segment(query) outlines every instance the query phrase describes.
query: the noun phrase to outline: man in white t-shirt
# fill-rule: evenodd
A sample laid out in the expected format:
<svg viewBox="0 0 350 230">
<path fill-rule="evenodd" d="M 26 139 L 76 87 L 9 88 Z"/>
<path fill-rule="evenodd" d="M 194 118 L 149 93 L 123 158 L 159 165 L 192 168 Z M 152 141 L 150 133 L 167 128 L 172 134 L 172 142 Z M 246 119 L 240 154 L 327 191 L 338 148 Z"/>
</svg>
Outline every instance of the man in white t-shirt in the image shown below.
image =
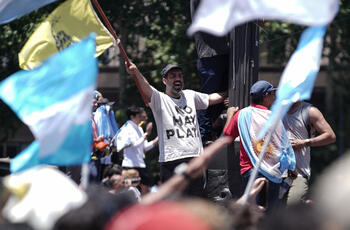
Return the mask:
<svg viewBox="0 0 350 230">
<path fill-rule="evenodd" d="M 150 85 L 146 79 L 137 68 L 135 64 L 131 63 L 131 65 L 126 67 L 128 73 L 135 76 L 140 88 L 141 93 L 149 104 L 155 118 L 159 140 L 159 147 L 160 177 L 162 182 L 167 180 L 173 175 L 175 167 L 182 163 L 190 161 L 194 157 L 199 156 L 203 149 L 198 124 L 196 110 L 205 109 L 210 105 L 217 104 L 223 101 L 228 93 L 221 93 L 205 94 L 190 90 L 183 90 L 184 82 L 182 68 L 176 65 L 169 64 L 161 71 L 162 81 L 165 86 L 165 93 L 160 92 Z M 193 181 L 190 185 L 187 191 L 188 195 L 204 196 L 203 189 L 204 182 L 202 177 Z"/>
</svg>

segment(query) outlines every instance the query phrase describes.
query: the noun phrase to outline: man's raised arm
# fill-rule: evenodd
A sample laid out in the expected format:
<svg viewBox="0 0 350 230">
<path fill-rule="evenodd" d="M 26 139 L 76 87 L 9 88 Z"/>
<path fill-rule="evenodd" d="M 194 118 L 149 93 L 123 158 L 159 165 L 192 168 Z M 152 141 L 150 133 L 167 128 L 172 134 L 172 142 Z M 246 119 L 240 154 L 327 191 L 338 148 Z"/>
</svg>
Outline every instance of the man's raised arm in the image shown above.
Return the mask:
<svg viewBox="0 0 350 230">
<path fill-rule="evenodd" d="M 129 67 L 125 61 L 126 70 L 129 74 L 135 76 L 138 83 L 140 87 L 139 90 L 141 91 L 140 93 L 144 96 L 148 103 L 149 101 L 150 103 L 152 94 L 152 90 L 151 86 L 147 80 L 140 72 L 137 67 L 134 63 L 130 62 L 130 63 Z"/>
</svg>

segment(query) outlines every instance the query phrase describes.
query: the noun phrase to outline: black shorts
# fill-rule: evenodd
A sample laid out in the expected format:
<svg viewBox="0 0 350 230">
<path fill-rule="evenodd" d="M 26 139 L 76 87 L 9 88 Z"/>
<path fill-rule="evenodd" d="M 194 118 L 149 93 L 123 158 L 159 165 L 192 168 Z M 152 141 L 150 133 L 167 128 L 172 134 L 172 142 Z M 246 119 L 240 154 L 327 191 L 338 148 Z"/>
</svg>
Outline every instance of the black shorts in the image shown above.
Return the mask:
<svg viewBox="0 0 350 230">
<path fill-rule="evenodd" d="M 185 158 L 173 161 L 165 162 L 161 162 L 160 165 L 160 179 L 162 183 L 163 183 L 169 179 L 174 175 L 174 171 L 176 167 L 182 163 L 187 163 L 194 158 L 191 157 L 189 158 Z M 195 179 L 191 180 L 190 184 L 189 184 L 184 192 L 185 195 L 200 197 L 205 197 L 205 192 L 204 188 L 205 182 L 205 178 L 206 177 L 202 176 Z"/>
</svg>

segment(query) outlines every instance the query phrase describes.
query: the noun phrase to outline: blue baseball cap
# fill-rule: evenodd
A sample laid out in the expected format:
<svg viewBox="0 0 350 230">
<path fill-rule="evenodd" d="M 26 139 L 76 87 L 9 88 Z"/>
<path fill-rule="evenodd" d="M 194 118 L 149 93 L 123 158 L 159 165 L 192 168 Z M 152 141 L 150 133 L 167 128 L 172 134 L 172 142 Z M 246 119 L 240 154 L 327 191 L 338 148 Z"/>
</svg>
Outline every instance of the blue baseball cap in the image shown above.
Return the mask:
<svg viewBox="0 0 350 230">
<path fill-rule="evenodd" d="M 265 95 L 267 93 L 273 91 L 277 90 L 276 89 L 273 85 L 266 81 L 262 80 L 261 81 L 257 81 L 257 82 L 253 84 L 250 90 L 250 95 L 261 97 Z"/>
</svg>

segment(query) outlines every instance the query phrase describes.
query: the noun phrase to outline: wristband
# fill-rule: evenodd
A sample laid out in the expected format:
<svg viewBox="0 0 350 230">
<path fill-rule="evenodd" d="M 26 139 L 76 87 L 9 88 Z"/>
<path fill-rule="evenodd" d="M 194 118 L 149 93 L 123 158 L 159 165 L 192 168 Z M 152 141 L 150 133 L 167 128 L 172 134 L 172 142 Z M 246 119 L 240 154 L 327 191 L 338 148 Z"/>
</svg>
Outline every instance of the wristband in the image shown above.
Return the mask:
<svg viewBox="0 0 350 230">
<path fill-rule="evenodd" d="M 312 146 L 311 145 L 310 139 L 306 139 L 305 141 L 305 145 L 308 147 Z"/>
<path fill-rule="evenodd" d="M 184 176 L 185 180 L 189 180 L 188 181 L 192 180 L 191 176 L 186 172 L 186 170 L 188 166 L 188 164 L 186 163 L 181 163 L 181 164 L 177 166 L 174 170 L 174 172 L 176 175 L 180 175 Z"/>
</svg>

